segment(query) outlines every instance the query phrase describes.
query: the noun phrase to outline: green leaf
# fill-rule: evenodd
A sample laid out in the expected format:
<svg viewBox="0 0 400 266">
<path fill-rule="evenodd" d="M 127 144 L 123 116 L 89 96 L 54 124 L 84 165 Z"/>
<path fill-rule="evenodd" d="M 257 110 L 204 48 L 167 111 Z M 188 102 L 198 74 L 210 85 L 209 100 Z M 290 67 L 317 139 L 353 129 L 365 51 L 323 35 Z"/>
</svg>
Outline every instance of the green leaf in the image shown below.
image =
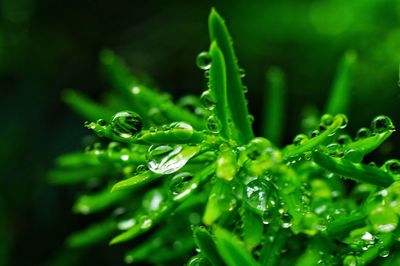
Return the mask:
<svg viewBox="0 0 400 266">
<path fill-rule="evenodd" d="M 115 191 L 128 188 L 134 188 L 148 183 L 153 181 L 162 176 L 151 171 L 145 171 L 141 173 L 132 177 L 121 181 L 117 183 L 112 187 L 111 192 Z"/>
<path fill-rule="evenodd" d="M 125 191 L 117 191 L 114 193 L 110 193 L 109 188 L 106 189 L 96 194 L 90 195 L 84 195 L 78 198 L 77 202 L 74 204 L 73 209 L 75 212 L 85 214 L 97 212 L 114 205 L 119 202 L 127 196 L 129 192 Z"/>
<path fill-rule="evenodd" d="M 209 17 L 209 28 L 211 41 L 215 41 L 222 53 L 225 60 L 227 85 L 228 90 L 227 95 L 229 109 L 232 116 L 232 121 L 234 125 L 234 130 L 233 134 L 240 144 L 245 144 L 255 137 L 254 136 L 249 117 L 242 81 L 240 75 L 240 71 L 234 51 L 231 38 L 224 21 L 214 8 L 212 10 Z"/>
<path fill-rule="evenodd" d="M 270 68 L 266 75 L 267 81 L 267 93 L 265 93 L 264 104 L 262 127 L 263 135 L 276 145 L 281 144 L 283 131 L 283 127 L 285 118 L 285 109 L 286 87 L 284 76 L 282 72 L 279 68 Z"/>
<path fill-rule="evenodd" d="M 344 146 L 345 155 L 344 158 L 350 160 L 354 162 L 361 162 L 364 156 L 371 152 L 380 146 L 394 131 L 395 130 L 389 130 L 384 132 L 375 134 L 369 137 L 359 139 L 359 140 L 352 142 L 349 143 Z"/>
<path fill-rule="evenodd" d="M 217 179 L 212 188 L 211 189 L 205 209 L 203 217 L 203 222 L 207 225 L 211 225 L 224 213 L 228 212 L 230 203 L 232 199 L 231 191 L 231 187 L 230 183 L 222 179 Z"/>
<path fill-rule="evenodd" d="M 117 224 L 115 220 L 111 219 L 107 219 L 99 223 L 94 224 L 83 230 L 82 231 L 76 232 L 69 236 L 67 240 L 67 246 L 74 248 L 79 248 L 86 247 L 102 243 L 104 241 L 110 238 L 117 229 Z"/>
<path fill-rule="evenodd" d="M 109 171 L 108 167 L 102 166 L 87 166 L 85 167 L 73 168 L 63 169 L 59 169 L 50 171 L 48 175 L 50 182 L 54 184 L 64 184 L 62 185 L 81 183 L 92 179 L 101 177 L 108 173 Z"/>
<path fill-rule="evenodd" d="M 348 111 L 350 104 L 351 89 L 353 76 L 354 67 L 356 62 L 356 53 L 353 51 L 347 51 L 344 55 L 339 65 L 336 76 L 335 80 L 331 89 L 331 93 L 327 104 L 324 112 L 334 115 L 341 113 L 348 113 Z"/>
<path fill-rule="evenodd" d="M 240 214 L 241 214 L 241 219 L 243 227 L 242 235 L 243 235 L 244 242 L 248 250 L 250 250 L 250 251 L 261 243 L 263 236 L 263 232 L 264 226 L 260 216 L 257 215 L 245 209 L 243 209 Z"/>
<path fill-rule="evenodd" d="M 212 63 L 209 71 L 210 71 L 209 85 L 211 92 L 215 95 L 216 101 L 215 113 L 217 117 L 221 123 L 221 128 L 220 132 L 221 136 L 227 139 L 230 138 L 230 130 L 228 121 L 231 117 L 228 107 L 227 96 L 227 88 L 226 73 L 225 60 L 223 55 L 216 42 L 213 41 L 210 48 L 210 54 Z"/>
<path fill-rule="evenodd" d="M 211 235 L 208 231 L 208 230 L 202 227 L 197 227 L 194 231 L 194 237 L 196 245 L 198 246 L 202 254 L 211 262 L 213 266 L 223 266 L 225 265 L 222 259 L 219 254 L 213 239 Z"/>
<path fill-rule="evenodd" d="M 324 231 L 324 235 L 326 235 L 330 237 L 341 237 L 345 235 L 352 230 L 361 227 L 365 225 L 367 216 L 367 215 L 362 213 L 360 214 L 353 214 L 350 216 L 341 218 L 333 221 L 327 225 L 327 229 Z"/>
<path fill-rule="evenodd" d="M 361 164 L 353 163 L 350 161 L 345 159 L 333 158 L 320 152 L 313 152 L 313 160 L 320 166 L 332 172 L 337 174 L 354 180 L 358 182 L 363 182 L 383 187 L 387 187 L 393 183 L 393 177 L 382 170 L 376 167 Z"/>
<path fill-rule="evenodd" d="M 95 121 L 101 118 L 109 121 L 114 113 L 112 110 L 108 109 L 97 103 L 80 93 L 76 91 L 68 89 L 63 94 L 63 98 L 66 103 L 75 111 L 82 116 L 91 121 Z"/>
<path fill-rule="evenodd" d="M 340 114 L 335 116 L 332 124 L 324 131 L 319 135 L 306 141 L 304 144 L 296 145 L 292 144 L 285 147 L 282 151 L 282 156 L 285 161 L 291 158 L 299 156 L 306 152 L 310 151 L 315 148 L 319 145 L 324 143 L 325 139 L 326 140 L 344 125 L 348 121 L 345 115 Z"/>
<path fill-rule="evenodd" d="M 215 242 L 220 255 L 226 264 L 228 266 L 244 266 L 242 265 L 251 266 L 255 266 L 259 265 L 254 259 L 251 254 L 247 251 L 243 243 L 233 234 L 226 230 L 216 226 L 214 226 L 213 230 L 215 237 Z"/>
<path fill-rule="evenodd" d="M 76 168 L 84 166 L 89 166 L 100 165 L 100 163 L 96 156 L 82 152 L 75 152 L 71 153 L 67 153 L 60 156 L 56 158 L 56 164 L 60 167 L 74 167 Z"/>
</svg>

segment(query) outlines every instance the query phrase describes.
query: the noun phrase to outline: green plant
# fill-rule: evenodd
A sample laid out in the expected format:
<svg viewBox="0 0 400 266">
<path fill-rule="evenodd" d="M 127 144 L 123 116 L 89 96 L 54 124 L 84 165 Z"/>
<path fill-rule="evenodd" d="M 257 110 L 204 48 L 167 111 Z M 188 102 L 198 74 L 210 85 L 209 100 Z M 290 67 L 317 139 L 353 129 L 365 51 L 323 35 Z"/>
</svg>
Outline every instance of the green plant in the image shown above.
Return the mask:
<svg viewBox="0 0 400 266">
<path fill-rule="evenodd" d="M 264 137 L 255 137 L 251 126 L 253 118 L 248 112 L 242 78 L 244 71 L 239 68 L 228 31 L 221 17 L 212 9 L 209 19 L 211 45 L 209 51 L 200 53 L 196 64 L 204 70 L 208 81 L 208 88 L 199 98 L 186 95 L 175 104 L 167 94 L 161 94 L 130 74 L 123 62 L 110 51 L 104 51 L 101 56 L 102 66 L 115 91 L 104 105 L 100 105 L 73 91 L 66 91 L 65 100 L 76 110 L 92 122 L 85 123 L 86 127 L 95 131 L 102 141 L 89 146 L 86 151 L 63 155 L 57 159 L 58 168 L 50 173 L 51 181 L 58 184 L 84 184 L 88 187 L 101 186 L 102 190 L 79 197 L 73 208 L 76 213 L 87 214 L 114 210 L 104 220 L 70 236 L 67 241 L 69 247 L 83 247 L 107 241 L 112 245 L 140 238 L 126 254 L 126 263 L 145 261 L 152 264 L 177 265 L 189 260 L 188 265 L 339 265 L 363 265 L 373 261 L 394 266 L 400 259 L 398 253 L 400 202 L 400 161 L 393 159 L 379 167 L 372 163 L 362 163 L 364 156 L 376 149 L 394 132 L 394 126 L 387 116 L 378 116 L 371 122 L 371 128 L 361 128 L 354 139 L 342 132 L 348 122 L 346 116 L 340 113 L 346 111 L 350 101 L 351 76 L 356 58 L 354 52 L 345 53 L 324 114 L 319 120 L 313 114 L 305 117 L 302 124 L 306 133 L 295 136 L 293 143 L 279 149 L 277 145 L 281 142 L 285 84 L 282 72 L 274 68 L 267 73 L 268 86 L 263 123 Z M 388 258 L 382 259 L 388 256 L 391 249 L 395 253 Z"/>
</svg>

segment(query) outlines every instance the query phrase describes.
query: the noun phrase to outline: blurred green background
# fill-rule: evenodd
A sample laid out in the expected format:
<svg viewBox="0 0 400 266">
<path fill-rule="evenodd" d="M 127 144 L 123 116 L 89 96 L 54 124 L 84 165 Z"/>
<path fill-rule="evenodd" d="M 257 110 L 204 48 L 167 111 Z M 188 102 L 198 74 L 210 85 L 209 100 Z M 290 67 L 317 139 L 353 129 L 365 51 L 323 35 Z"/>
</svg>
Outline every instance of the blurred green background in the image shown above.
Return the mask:
<svg viewBox="0 0 400 266">
<path fill-rule="evenodd" d="M 359 54 L 354 77 L 349 131 L 353 136 L 359 127 L 369 125 L 372 118 L 379 114 L 389 115 L 396 125 L 400 127 L 400 89 L 398 85 L 398 68 L 400 61 L 400 0 L 335 0 L 317 1 L 295 0 L 267 1 L 124 1 L 73 0 L 69 1 L 32 0 L 0 0 L 0 101 L 1 111 L 0 136 L 1 140 L 0 211 L 0 265 L 122 265 L 121 248 L 101 246 L 88 250 L 64 250 L 64 239 L 70 233 L 90 223 L 96 216 L 89 218 L 72 214 L 71 206 L 79 191 L 49 185 L 45 174 L 52 167 L 54 158 L 61 153 L 83 148 L 82 139 L 91 133 L 83 128 L 83 120 L 73 113 L 61 100 L 63 88 L 75 88 L 95 99 L 101 99 L 109 87 L 100 74 L 98 63 L 99 52 L 106 47 L 112 49 L 124 58 L 133 71 L 150 76 L 158 87 L 171 93 L 175 99 L 187 93 L 200 94 L 206 85 L 203 73 L 195 65 L 195 58 L 200 51 L 208 49 L 207 17 L 211 7 L 215 6 L 225 18 L 233 38 L 240 65 L 246 70 L 245 82 L 248 87 L 249 107 L 256 119 L 255 130 L 263 105 L 261 100 L 265 90 L 265 71 L 272 66 L 279 66 L 286 75 L 288 92 L 287 115 L 284 138 L 288 143 L 299 130 L 301 114 L 306 106 L 314 106 L 322 110 L 341 57 L 346 50 L 353 49 Z M 400 157 L 400 134 L 396 133 L 388 142 L 370 158 L 380 163 L 391 157 Z"/>
</svg>

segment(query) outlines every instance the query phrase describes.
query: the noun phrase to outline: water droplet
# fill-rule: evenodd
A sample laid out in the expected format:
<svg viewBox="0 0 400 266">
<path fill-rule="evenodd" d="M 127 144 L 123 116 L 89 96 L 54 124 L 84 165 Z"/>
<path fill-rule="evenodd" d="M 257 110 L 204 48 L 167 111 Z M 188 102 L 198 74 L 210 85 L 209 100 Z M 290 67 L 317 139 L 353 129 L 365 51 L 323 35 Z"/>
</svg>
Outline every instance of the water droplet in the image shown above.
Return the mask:
<svg viewBox="0 0 400 266">
<path fill-rule="evenodd" d="M 211 57 L 209 53 L 205 51 L 199 53 L 196 59 L 196 63 L 199 68 L 203 70 L 207 70 L 210 69 L 211 65 Z"/>
<path fill-rule="evenodd" d="M 390 118 L 386 116 L 382 115 L 373 119 L 371 123 L 371 128 L 374 133 L 381 133 L 389 130 L 393 130 L 394 128 L 394 126 Z"/>
<path fill-rule="evenodd" d="M 188 263 L 187 266 L 202 266 L 209 265 L 209 261 L 201 255 L 199 255 L 201 254 L 197 255 L 191 258 Z"/>
<path fill-rule="evenodd" d="M 320 122 L 320 128 L 325 129 L 327 128 L 333 123 L 334 119 L 332 115 L 328 114 L 325 114 L 321 117 Z"/>
<path fill-rule="evenodd" d="M 272 147 L 272 145 L 270 141 L 266 139 L 261 137 L 259 137 L 252 139 L 246 146 L 246 151 L 249 158 L 253 160 L 257 159 L 260 156 L 264 153 L 266 152 L 266 150 Z"/>
<path fill-rule="evenodd" d="M 360 128 L 357 132 L 356 136 L 356 140 L 362 139 L 370 136 L 371 134 L 371 133 L 370 129 L 363 127 L 364 128 Z"/>
<path fill-rule="evenodd" d="M 211 114 L 207 120 L 207 126 L 208 130 L 212 133 L 219 133 L 221 127 L 220 122 L 217 118 L 216 116 L 212 115 Z"/>
<path fill-rule="evenodd" d="M 187 194 L 191 191 L 192 187 L 190 186 L 189 185 L 193 178 L 193 174 L 189 172 L 182 172 L 175 175 L 170 179 L 169 186 L 169 191 L 171 194 L 174 200 L 175 200 L 179 199 Z"/>
<path fill-rule="evenodd" d="M 300 145 L 304 143 L 308 140 L 308 137 L 304 134 L 299 134 L 295 136 L 293 140 L 293 144 L 296 145 Z"/>
<path fill-rule="evenodd" d="M 327 144 L 326 148 L 328 155 L 339 157 L 343 156 L 344 152 L 341 145 L 338 143 L 332 143 L 328 145 Z"/>
<path fill-rule="evenodd" d="M 379 249 L 379 256 L 385 258 L 389 256 L 390 254 L 390 250 L 385 248 L 386 247 L 383 247 Z"/>
<path fill-rule="evenodd" d="M 320 131 L 318 130 L 313 130 L 310 135 L 311 139 L 312 138 L 316 137 L 320 135 Z"/>
<path fill-rule="evenodd" d="M 352 140 L 350 136 L 346 134 L 344 134 L 340 135 L 337 139 L 337 142 L 342 145 L 344 145 L 352 142 Z"/>
<path fill-rule="evenodd" d="M 291 223 L 292 218 L 290 214 L 286 212 L 282 213 L 282 228 L 287 228 L 291 227 L 292 224 Z"/>
<path fill-rule="evenodd" d="M 253 115 L 248 115 L 248 118 L 251 125 L 253 123 L 255 119 Z"/>
<path fill-rule="evenodd" d="M 368 216 L 368 220 L 371 224 L 375 231 L 380 232 L 390 232 L 396 229 L 396 228 L 398 224 L 398 217 L 397 215 L 392 208 L 385 206 L 378 206 L 373 209 L 370 212 Z"/>
<path fill-rule="evenodd" d="M 184 122 L 174 122 L 170 124 L 170 128 L 176 137 L 180 140 L 186 140 L 190 138 L 193 134 L 194 131 L 193 130 L 192 126 Z"/>
<path fill-rule="evenodd" d="M 347 127 L 348 123 L 348 119 L 346 115 L 340 114 L 336 116 L 341 116 L 342 118 L 342 124 L 340 125 L 340 129 L 343 129 Z"/>
<path fill-rule="evenodd" d="M 389 173 L 395 175 L 400 175 L 400 160 L 394 159 L 390 159 L 384 163 L 383 168 Z"/>
<path fill-rule="evenodd" d="M 143 229 L 147 229 L 151 227 L 153 223 L 152 219 L 146 216 L 142 216 L 140 219 L 140 228 Z"/>
<path fill-rule="evenodd" d="M 106 120 L 102 119 L 98 119 L 96 123 L 100 126 L 106 126 L 107 124 Z"/>
<path fill-rule="evenodd" d="M 175 172 L 182 168 L 199 150 L 199 148 L 195 146 L 184 146 L 176 145 L 178 146 L 164 145 L 154 145 L 149 148 L 147 155 L 148 161 L 148 168 L 153 172 L 159 174 L 170 174 Z"/>
<path fill-rule="evenodd" d="M 214 108 L 215 104 L 216 104 L 216 100 L 215 100 L 214 96 L 210 90 L 207 90 L 203 92 L 200 97 L 200 100 L 202 104 L 205 108 L 210 109 Z"/>
<path fill-rule="evenodd" d="M 349 256 L 346 256 L 343 262 L 343 265 L 346 266 L 357 266 L 362 265 L 358 262 L 358 258 L 352 255 L 347 255 Z"/>
<path fill-rule="evenodd" d="M 141 131 L 143 126 L 141 117 L 137 114 L 133 112 L 129 111 L 123 111 L 118 113 L 113 116 L 111 124 L 112 130 L 115 134 L 122 138 L 130 138 L 135 135 Z"/>
<path fill-rule="evenodd" d="M 164 200 L 164 196 L 161 190 L 159 189 L 154 189 L 148 192 L 147 192 L 143 198 L 142 203 L 143 208 L 149 213 L 155 212 L 159 210 Z"/>
<path fill-rule="evenodd" d="M 262 218 L 263 224 L 268 224 L 272 221 L 273 217 L 273 213 L 274 214 L 272 210 L 271 209 L 267 209 L 267 211 L 266 209 L 262 215 Z"/>
<path fill-rule="evenodd" d="M 257 179 L 248 183 L 245 188 L 244 192 L 244 196 L 245 202 L 250 209 L 261 215 L 271 207 L 271 201 L 273 197 L 273 188 L 270 183 L 262 179 Z"/>
</svg>

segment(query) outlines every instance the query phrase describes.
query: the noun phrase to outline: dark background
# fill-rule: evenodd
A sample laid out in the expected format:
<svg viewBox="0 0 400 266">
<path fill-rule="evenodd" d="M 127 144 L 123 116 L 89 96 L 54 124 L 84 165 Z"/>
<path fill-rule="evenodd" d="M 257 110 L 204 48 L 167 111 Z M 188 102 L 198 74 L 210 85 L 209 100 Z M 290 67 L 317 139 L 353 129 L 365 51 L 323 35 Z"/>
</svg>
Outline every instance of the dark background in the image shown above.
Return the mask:
<svg viewBox="0 0 400 266">
<path fill-rule="evenodd" d="M 245 82 L 249 88 L 249 106 L 256 119 L 255 128 L 262 108 L 261 100 L 265 86 L 265 70 L 272 66 L 281 66 L 287 78 L 288 93 L 287 118 L 284 137 L 287 143 L 299 132 L 300 114 L 305 106 L 313 105 L 322 110 L 341 56 L 347 49 L 354 49 L 358 53 L 349 119 L 349 131 L 353 136 L 359 127 L 369 125 L 372 118 L 379 114 L 389 115 L 396 125 L 400 125 L 400 90 L 397 85 L 400 59 L 400 1 L 386 0 L 355 0 L 307 1 L 303 0 L 261 1 L 102 1 L 76 0 L 66 1 L 34 0 L 0 0 L 0 107 L 0 160 L 1 164 L 0 189 L 0 265 L 116 265 L 123 263 L 118 248 L 102 246 L 85 251 L 63 251 L 65 237 L 93 219 L 72 214 L 71 207 L 76 194 L 73 190 L 48 185 L 46 174 L 53 164 L 53 159 L 61 153 L 83 148 L 81 138 L 89 133 L 83 127 L 83 121 L 62 102 L 61 95 L 64 88 L 74 88 L 98 100 L 109 89 L 99 71 L 98 56 L 102 48 L 110 48 L 123 57 L 134 72 L 148 74 L 160 88 L 171 93 L 175 99 L 186 93 L 200 94 L 205 85 L 203 74 L 195 65 L 195 58 L 200 51 L 208 49 L 207 17 L 211 7 L 215 6 L 226 20 L 234 41 L 240 65 L 247 71 Z M 399 156 L 399 133 L 395 133 L 383 150 L 377 150 L 371 158 L 379 163 L 390 157 Z"/>
</svg>

